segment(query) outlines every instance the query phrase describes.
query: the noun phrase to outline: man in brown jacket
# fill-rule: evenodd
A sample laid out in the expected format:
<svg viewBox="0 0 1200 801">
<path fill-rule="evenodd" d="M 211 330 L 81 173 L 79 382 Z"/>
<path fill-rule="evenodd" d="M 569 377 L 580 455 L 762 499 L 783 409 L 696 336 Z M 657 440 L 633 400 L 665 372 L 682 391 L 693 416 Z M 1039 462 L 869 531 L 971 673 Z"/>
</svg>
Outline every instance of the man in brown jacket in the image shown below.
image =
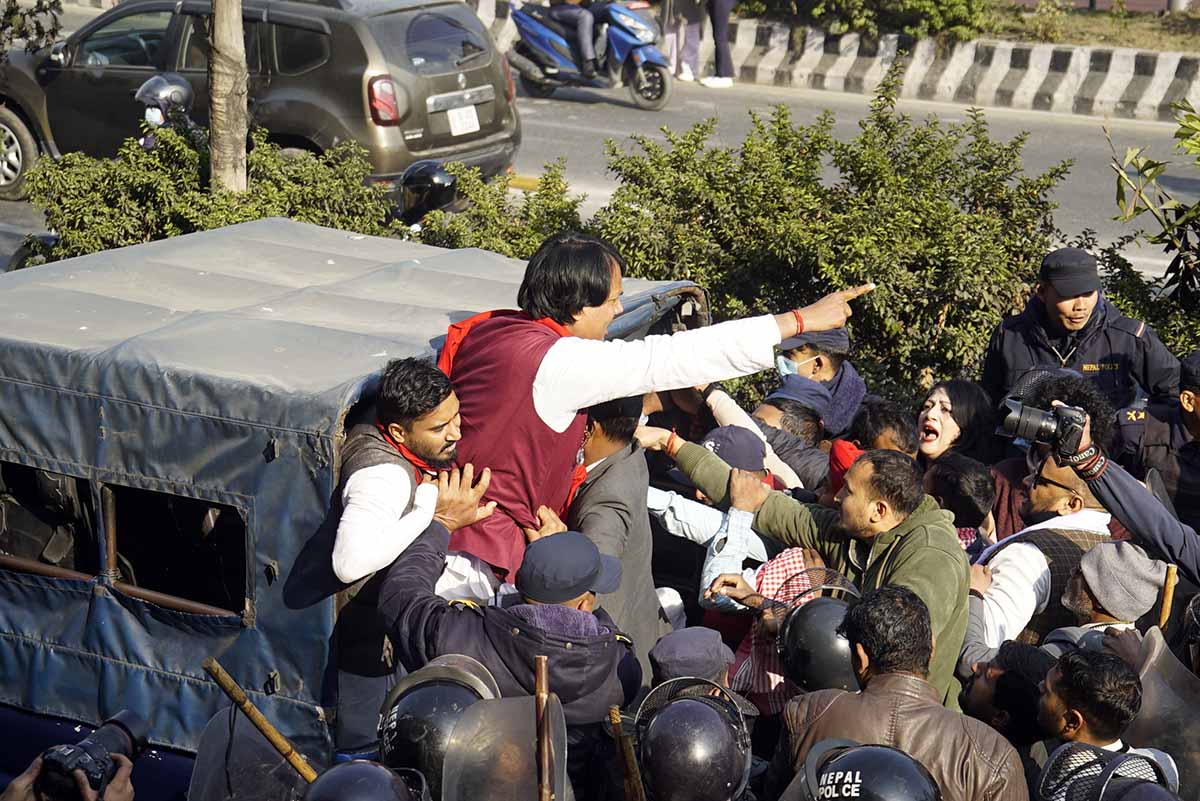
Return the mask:
<svg viewBox="0 0 1200 801">
<path fill-rule="evenodd" d="M 839 630 L 850 643 L 853 667 L 864 689 L 856 694 L 840 690 L 825 690 L 799 696 L 788 703 L 783 712 L 784 727 L 768 779 L 767 798 L 776 798 L 802 766 L 810 748 L 825 739 L 838 738 L 899 748 L 924 765 L 938 783 L 944 801 L 1028 801 L 1028 791 L 1020 760 L 1012 746 L 985 724 L 942 707 L 938 692 L 926 680 L 935 645 L 928 610 L 918 596 L 905 587 L 889 586 L 868 592 L 847 614 Z"/>
</svg>

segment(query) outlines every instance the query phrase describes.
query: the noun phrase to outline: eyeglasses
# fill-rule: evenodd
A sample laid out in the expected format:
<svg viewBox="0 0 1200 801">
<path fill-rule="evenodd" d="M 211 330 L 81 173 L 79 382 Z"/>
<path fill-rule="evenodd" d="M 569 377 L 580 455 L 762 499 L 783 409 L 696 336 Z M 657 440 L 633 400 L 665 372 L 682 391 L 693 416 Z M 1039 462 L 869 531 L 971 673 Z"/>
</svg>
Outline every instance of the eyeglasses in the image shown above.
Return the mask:
<svg viewBox="0 0 1200 801">
<path fill-rule="evenodd" d="M 1040 485 L 1047 485 L 1059 488 L 1073 494 L 1078 494 L 1078 489 L 1054 480 L 1043 475 L 1042 471 L 1049 460 L 1049 455 L 1039 461 L 1031 473 L 1032 477 L 1029 484 L 1031 490 Z"/>
</svg>

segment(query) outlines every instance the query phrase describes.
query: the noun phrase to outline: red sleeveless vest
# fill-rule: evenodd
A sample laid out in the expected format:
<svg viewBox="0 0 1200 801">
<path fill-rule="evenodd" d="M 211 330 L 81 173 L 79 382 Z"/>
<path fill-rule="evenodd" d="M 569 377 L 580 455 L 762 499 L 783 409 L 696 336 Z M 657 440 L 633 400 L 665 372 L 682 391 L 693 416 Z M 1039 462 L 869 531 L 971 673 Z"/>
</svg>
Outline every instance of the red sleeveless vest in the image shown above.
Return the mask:
<svg viewBox="0 0 1200 801">
<path fill-rule="evenodd" d="M 502 579 L 512 580 L 522 561 L 526 542 L 522 527 L 539 528 L 536 511 L 541 504 L 560 511 L 566 507 L 586 425 L 586 413 L 579 412 L 565 433 L 555 432 L 540 419 L 533 405 L 532 387 L 543 357 L 562 334 L 523 315 L 499 313 L 472 325 L 450 360 L 444 357 L 438 364 L 449 368 L 448 373 L 460 404 L 462 431 L 457 460 L 459 464 L 473 463 L 477 472 L 487 466 L 493 473 L 485 501 L 497 501 L 497 513 L 475 525 L 453 533 L 450 549 L 472 553 L 493 567 Z"/>
</svg>

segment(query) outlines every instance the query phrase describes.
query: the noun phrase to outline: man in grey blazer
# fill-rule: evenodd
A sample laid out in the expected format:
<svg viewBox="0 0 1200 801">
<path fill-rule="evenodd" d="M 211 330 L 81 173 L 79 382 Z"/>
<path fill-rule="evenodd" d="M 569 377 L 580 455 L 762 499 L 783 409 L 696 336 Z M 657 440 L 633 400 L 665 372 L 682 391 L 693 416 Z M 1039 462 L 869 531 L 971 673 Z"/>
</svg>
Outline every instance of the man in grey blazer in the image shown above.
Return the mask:
<svg viewBox="0 0 1200 801">
<path fill-rule="evenodd" d="M 652 672 L 648 654 L 661 636 L 672 630 L 660 605 L 652 577 L 652 537 L 647 507 L 648 469 L 644 453 L 633 437 L 641 412 L 641 397 L 609 401 L 590 408 L 583 450 L 587 476 L 571 501 L 565 526 L 548 508 L 538 509 L 542 527 L 538 532 L 525 530 L 530 540 L 567 528 L 581 532 L 595 543 L 601 553 L 619 558 L 622 569 L 622 581 L 616 592 L 599 595 L 596 605 L 607 612 L 621 631 L 633 641 L 635 653 L 642 667 L 644 685 L 648 686 Z"/>
</svg>

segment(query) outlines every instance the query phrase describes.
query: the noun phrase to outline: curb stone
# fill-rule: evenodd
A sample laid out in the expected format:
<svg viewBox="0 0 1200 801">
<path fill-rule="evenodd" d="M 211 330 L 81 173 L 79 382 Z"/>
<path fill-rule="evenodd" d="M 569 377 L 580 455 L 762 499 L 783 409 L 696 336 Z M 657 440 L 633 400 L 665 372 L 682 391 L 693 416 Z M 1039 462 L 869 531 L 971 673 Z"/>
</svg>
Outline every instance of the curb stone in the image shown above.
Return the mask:
<svg viewBox="0 0 1200 801">
<path fill-rule="evenodd" d="M 939 48 L 936 41 L 889 33 L 872 42 L 854 33 L 832 34 L 818 28 L 736 18 L 730 22 L 730 44 L 737 80 L 744 83 L 866 94 L 872 93 L 899 53 L 908 53 L 900 97 L 971 105 L 1169 122 L 1175 117 L 1171 104 L 1184 99 L 1200 108 L 1200 52 L 1163 52 L 1118 48 L 1037 44 L 981 39 Z M 508 51 L 518 36 L 510 15 L 510 0 L 466 0 L 487 27 L 503 53 Z M 712 72 L 714 61 L 711 28 L 706 18 L 700 52 L 702 72 Z M 91 9 L 107 9 L 118 0 L 65 0 L 68 4 Z"/>
<path fill-rule="evenodd" d="M 901 89 L 901 97 L 973 105 L 1159 121 L 1173 121 L 1172 103 L 1185 99 L 1200 107 L 1200 52 L 1163 52 L 1118 48 L 1037 44 L 979 39 L 939 48 L 934 40 L 889 33 L 872 42 L 854 33 L 832 34 L 818 28 L 736 18 L 730 24 L 731 53 L 739 82 L 865 94 L 872 93 L 900 51 L 909 54 Z M 517 37 L 507 0 L 467 0 L 490 30 L 501 51 L 507 52 Z M 710 72 L 714 63 L 711 29 L 706 19 L 700 54 L 702 65 Z"/>
</svg>

